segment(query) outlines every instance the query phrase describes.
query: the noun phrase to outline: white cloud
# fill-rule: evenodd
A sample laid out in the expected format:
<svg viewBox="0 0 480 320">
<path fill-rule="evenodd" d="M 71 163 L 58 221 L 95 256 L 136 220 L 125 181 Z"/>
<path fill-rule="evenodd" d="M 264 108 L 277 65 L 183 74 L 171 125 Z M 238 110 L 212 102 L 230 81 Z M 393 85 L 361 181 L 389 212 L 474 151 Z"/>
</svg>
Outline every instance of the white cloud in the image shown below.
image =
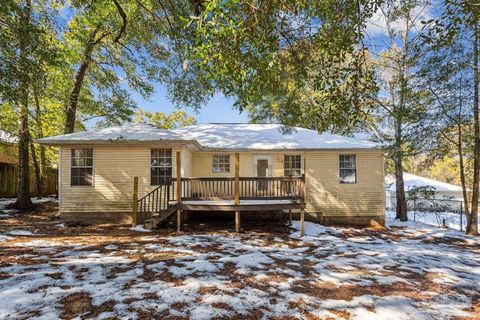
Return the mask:
<svg viewBox="0 0 480 320">
<path fill-rule="evenodd" d="M 371 37 L 379 36 L 383 35 L 387 35 L 387 21 L 385 16 L 382 10 L 382 8 L 378 8 L 377 10 L 367 22 L 365 32 L 365 34 Z M 414 32 L 419 31 L 422 27 L 421 21 L 425 21 L 431 19 L 432 5 L 430 4 L 426 4 L 424 5 L 420 5 L 414 8 L 411 13 L 411 19 L 414 26 L 410 29 Z M 391 21 L 390 26 L 393 30 L 401 32 L 401 31 L 405 31 L 405 22 L 402 18 L 397 20 L 392 22 Z"/>
</svg>

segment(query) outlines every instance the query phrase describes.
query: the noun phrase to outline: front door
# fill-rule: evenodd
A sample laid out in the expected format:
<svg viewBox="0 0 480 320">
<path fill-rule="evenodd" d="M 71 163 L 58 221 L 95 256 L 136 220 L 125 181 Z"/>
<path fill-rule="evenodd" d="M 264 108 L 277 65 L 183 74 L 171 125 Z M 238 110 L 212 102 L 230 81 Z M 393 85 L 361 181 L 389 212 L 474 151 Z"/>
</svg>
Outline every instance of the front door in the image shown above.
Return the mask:
<svg viewBox="0 0 480 320">
<path fill-rule="evenodd" d="M 257 159 L 257 177 L 267 177 L 268 173 L 268 159 Z"/>
<path fill-rule="evenodd" d="M 269 164 L 268 159 L 257 159 L 257 177 L 267 177 L 268 175 Z M 261 190 L 266 190 L 267 188 L 267 181 L 265 180 L 262 180 L 258 181 L 258 189 Z"/>
</svg>

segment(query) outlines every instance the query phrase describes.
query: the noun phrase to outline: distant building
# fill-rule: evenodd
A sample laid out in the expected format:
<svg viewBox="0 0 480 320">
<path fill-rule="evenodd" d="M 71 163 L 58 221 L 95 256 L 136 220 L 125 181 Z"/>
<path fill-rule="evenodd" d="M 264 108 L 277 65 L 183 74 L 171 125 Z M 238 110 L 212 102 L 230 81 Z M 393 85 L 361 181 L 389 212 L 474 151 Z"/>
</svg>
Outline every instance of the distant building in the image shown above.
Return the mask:
<svg viewBox="0 0 480 320">
<path fill-rule="evenodd" d="M 0 130 L 0 198 L 16 197 L 18 188 L 18 139 L 5 131 Z M 48 172 L 45 172 L 44 191 L 47 194 L 55 194 L 57 190 L 57 169 L 47 168 Z M 35 178 L 34 168 L 30 165 L 30 194 L 33 196 L 38 194 L 37 186 Z"/>
<path fill-rule="evenodd" d="M 403 173 L 405 188 L 405 193 L 415 187 L 424 187 L 429 186 L 435 188 L 435 199 L 443 199 L 456 200 L 463 201 L 462 187 L 428 178 L 415 175 L 408 173 Z M 396 187 L 395 181 L 395 177 L 389 174 L 385 176 L 386 194 L 387 198 L 390 197 L 395 197 Z"/>
<path fill-rule="evenodd" d="M 0 164 L 18 164 L 18 156 L 17 139 L 8 133 L 4 131 L 0 130 Z"/>
<path fill-rule="evenodd" d="M 0 197 L 12 197 L 16 196 L 17 191 L 17 187 L 16 183 L 18 168 L 17 169 L 18 159 L 18 152 L 17 141 L 15 137 L 4 131 L 0 130 Z"/>
</svg>

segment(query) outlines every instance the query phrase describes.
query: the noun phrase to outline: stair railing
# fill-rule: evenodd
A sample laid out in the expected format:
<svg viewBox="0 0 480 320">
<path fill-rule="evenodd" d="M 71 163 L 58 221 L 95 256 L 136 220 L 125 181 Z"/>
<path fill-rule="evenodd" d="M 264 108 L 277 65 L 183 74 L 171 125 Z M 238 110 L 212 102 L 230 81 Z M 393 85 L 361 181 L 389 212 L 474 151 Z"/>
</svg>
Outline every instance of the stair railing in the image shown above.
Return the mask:
<svg viewBox="0 0 480 320">
<path fill-rule="evenodd" d="M 170 192 L 171 194 L 171 181 L 167 181 L 165 184 L 161 184 L 141 198 L 137 202 L 137 224 L 144 224 L 145 221 L 151 219 L 154 215 L 159 214 L 163 211 L 167 210 L 169 203 L 171 200 Z"/>
</svg>

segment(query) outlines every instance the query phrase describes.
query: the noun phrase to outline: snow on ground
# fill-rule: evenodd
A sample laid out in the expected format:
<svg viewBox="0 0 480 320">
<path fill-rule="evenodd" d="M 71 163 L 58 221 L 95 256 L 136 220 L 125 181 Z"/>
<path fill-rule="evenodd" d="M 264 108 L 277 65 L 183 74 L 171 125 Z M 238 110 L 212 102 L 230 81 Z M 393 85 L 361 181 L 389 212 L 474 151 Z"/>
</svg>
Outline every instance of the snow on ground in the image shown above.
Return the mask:
<svg viewBox="0 0 480 320">
<path fill-rule="evenodd" d="M 449 228 L 457 230 L 461 230 L 465 231 L 466 226 L 467 222 L 465 214 L 460 215 L 459 213 L 451 212 L 431 212 L 433 211 L 418 212 L 408 211 L 408 217 L 410 221 L 418 222 L 438 227 L 443 227 L 443 221 L 445 221 L 445 225 Z M 392 219 L 396 216 L 395 212 L 387 209 L 386 213 L 386 217 Z M 480 220 L 478 223 L 480 231 Z M 462 219 L 462 221 L 459 220 Z"/>
<path fill-rule="evenodd" d="M 7 218 L 11 216 L 11 214 L 17 212 L 17 210 L 13 209 L 7 209 L 10 205 L 14 204 L 16 200 L 16 198 L 0 198 L 0 219 L 3 218 Z M 32 197 L 31 200 L 33 204 L 38 204 L 48 202 L 55 202 L 58 200 L 52 196 L 47 196 L 49 197 L 36 198 L 38 197 Z"/>
<path fill-rule="evenodd" d="M 131 228 L 128 230 L 139 232 L 151 232 L 151 230 L 147 229 L 145 229 L 142 225 L 138 225 L 136 226 Z"/>
<path fill-rule="evenodd" d="M 12 237 L 4 235 L 0 235 L 0 242 L 5 241 L 12 239 Z"/>
<path fill-rule="evenodd" d="M 306 221 L 305 237 L 299 238 L 299 221 L 294 221 L 292 233 L 270 232 L 238 234 L 223 232 L 188 233 L 179 235 L 163 230 L 145 234 L 124 229 L 103 229 L 88 236 L 88 229 L 62 227 L 48 235 L 45 230 L 28 236 L 0 235 L 0 318 L 111 318 L 164 318 L 173 317 L 194 319 L 231 318 L 267 319 L 271 318 L 392 319 L 448 319 L 458 317 L 478 317 L 480 281 L 480 240 L 453 230 L 447 230 L 412 222 L 402 223 L 389 220 L 390 230 L 368 230 L 327 227 Z"/>
<path fill-rule="evenodd" d="M 8 235 L 13 236 L 30 236 L 34 234 L 31 231 L 18 229 L 19 230 L 14 230 L 8 231 Z"/>
</svg>

